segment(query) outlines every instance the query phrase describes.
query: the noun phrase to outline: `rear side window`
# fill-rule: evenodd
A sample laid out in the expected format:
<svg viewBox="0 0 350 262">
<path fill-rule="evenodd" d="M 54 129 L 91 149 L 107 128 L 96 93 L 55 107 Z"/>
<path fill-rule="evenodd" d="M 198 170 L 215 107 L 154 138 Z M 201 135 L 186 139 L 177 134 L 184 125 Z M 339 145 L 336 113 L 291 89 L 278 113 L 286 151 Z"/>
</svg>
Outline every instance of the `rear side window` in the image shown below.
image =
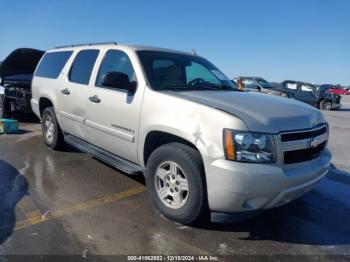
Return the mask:
<svg viewBox="0 0 350 262">
<path fill-rule="evenodd" d="M 60 52 L 53 52 L 47 53 L 45 54 L 36 71 L 35 76 L 49 78 L 54 79 L 58 78 L 59 75 L 67 61 L 71 55 L 73 51 L 62 51 Z"/>
<path fill-rule="evenodd" d="M 72 82 L 88 85 L 90 78 L 94 65 L 99 53 L 99 50 L 83 50 L 78 53 L 74 61 L 70 70 L 69 79 Z"/>
</svg>

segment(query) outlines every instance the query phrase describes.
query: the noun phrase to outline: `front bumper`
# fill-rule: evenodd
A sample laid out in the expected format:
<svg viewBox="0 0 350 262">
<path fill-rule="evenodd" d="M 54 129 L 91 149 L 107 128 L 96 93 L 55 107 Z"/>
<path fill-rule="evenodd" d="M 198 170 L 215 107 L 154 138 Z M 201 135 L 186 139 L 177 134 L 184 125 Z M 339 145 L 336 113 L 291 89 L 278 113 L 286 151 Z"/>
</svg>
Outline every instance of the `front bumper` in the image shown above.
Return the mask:
<svg viewBox="0 0 350 262">
<path fill-rule="evenodd" d="M 242 163 L 224 160 L 217 160 L 206 166 L 208 199 L 210 211 L 231 213 L 273 208 L 287 203 L 299 197 L 303 194 L 312 189 L 315 184 L 327 174 L 331 159 L 331 154 L 326 148 L 318 158 L 308 162 L 297 164 L 280 166 L 276 164 L 264 164 Z"/>
<path fill-rule="evenodd" d="M 31 97 L 31 92 L 27 90 L 22 90 L 18 88 L 11 88 L 11 90 L 7 89 L 5 89 L 5 93 L 4 98 L 6 102 L 9 106 L 9 110 L 13 113 L 30 113 L 32 112 L 30 103 Z"/>
</svg>

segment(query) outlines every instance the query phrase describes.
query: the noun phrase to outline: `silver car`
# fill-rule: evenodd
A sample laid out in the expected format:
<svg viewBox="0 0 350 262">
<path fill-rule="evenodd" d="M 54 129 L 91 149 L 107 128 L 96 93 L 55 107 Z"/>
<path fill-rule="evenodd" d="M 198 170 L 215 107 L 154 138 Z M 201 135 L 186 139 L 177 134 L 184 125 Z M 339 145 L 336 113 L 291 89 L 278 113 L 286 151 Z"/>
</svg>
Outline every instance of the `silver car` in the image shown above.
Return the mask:
<svg viewBox="0 0 350 262">
<path fill-rule="evenodd" d="M 35 72 L 32 84 L 32 109 L 42 121 L 43 139 L 50 148 L 57 149 L 68 143 L 94 156 L 127 173 L 133 174 L 141 173 L 145 175 L 148 192 L 155 205 L 166 217 L 184 224 L 193 223 L 209 211 L 228 213 L 268 209 L 285 204 L 299 197 L 313 187 L 327 173 L 332 156 L 327 149 L 328 126 L 322 113 L 308 105 L 294 100 L 248 92 L 240 92 L 236 87 L 220 70 L 207 60 L 199 56 L 177 51 L 152 47 L 124 45 L 112 43 L 61 47 L 46 52 Z"/>
</svg>

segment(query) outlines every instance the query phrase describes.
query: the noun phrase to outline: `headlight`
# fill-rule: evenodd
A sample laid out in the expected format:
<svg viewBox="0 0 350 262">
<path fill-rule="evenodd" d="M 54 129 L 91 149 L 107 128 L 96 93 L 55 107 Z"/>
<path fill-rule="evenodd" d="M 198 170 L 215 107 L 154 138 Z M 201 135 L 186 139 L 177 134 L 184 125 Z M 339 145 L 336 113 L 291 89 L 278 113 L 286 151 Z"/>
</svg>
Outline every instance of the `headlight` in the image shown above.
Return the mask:
<svg viewBox="0 0 350 262">
<path fill-rule="evenodd" d="M 267 163 L 275 162 L 275 147 L 274 143 L 273 136 L 269 134 L 232 130 L 228 129 L 224 129 L 224 143 L 225 155 L 226 159 L 231 160 L 242 162 L 246 162 Z"/>
<path fill-rule="evenodd" d="M 281 93 L 281 96 L 283 97 L 287 97 L 289 96 L 285 93 Z"/>
</svg>

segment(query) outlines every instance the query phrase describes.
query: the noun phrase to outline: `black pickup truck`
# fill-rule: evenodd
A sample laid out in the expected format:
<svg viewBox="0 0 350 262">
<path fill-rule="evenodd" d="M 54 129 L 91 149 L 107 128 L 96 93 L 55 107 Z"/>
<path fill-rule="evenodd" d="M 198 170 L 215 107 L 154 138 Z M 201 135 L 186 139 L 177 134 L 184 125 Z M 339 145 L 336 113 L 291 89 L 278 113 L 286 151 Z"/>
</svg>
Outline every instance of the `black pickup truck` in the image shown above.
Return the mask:
<svg viewBox="0 0 350 262">
<path fill-rule="evenodd" d="M 38 63 L 44 53 L 44 51 L 26 48 L 15 49 L 1 64 L 0 71 L 0 118 L 11 117 L 18 114 L 32 113 L 30 102 L 31 98 L 31 83 L 33 74 Z"/>
<path fill-rule="evenodd" d="M 286 80 L 279 85 L 278 89 L 288 91 L 292 98 L 309 104 L 322 110 L 327 110 L 336 109 L 341 106 L 341 96 L 334 94 L 330 94 L 309 83 L 301 82 L 300 81 Z"/>
</svg>

